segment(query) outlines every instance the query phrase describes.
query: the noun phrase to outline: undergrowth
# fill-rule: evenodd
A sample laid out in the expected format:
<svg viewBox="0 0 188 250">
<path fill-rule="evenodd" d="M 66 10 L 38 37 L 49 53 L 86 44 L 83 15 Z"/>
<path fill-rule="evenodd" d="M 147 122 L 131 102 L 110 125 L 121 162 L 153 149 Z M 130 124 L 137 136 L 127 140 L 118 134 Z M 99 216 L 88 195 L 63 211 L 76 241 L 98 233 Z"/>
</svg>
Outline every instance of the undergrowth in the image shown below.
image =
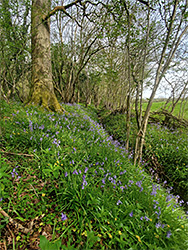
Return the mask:
<svg viewBox="0 0 188 250">
<path fill-rule="evenodd" d="M 185 202 L 188 202 L 188 142 L 188 137 L 186 131 L 180 130 L 170 130 L 167 128 L 158 124 L 151 124 L 148 128 L 147 132 L 146 141 L 145 157 L 148 158 L 149 155 L 150 159 L 154 154 L 157 158 L 158 163 L 160 163 L 162 173 L 161 174 L 161 178 L 167 182 L 169 186 L 171 186 L 176 194 L 181 194 L 181 196 Z"/>
<path fill-rule="evenodd" d="M 169 129 L 166 127 L 159 124 L 155 124 L 149 123 L 146 134 L 144 147 L 143 154 L 143 160 L 147 162 L 146 169 L 153 175 L 157 182 L 165 182 L 166 187 L 170 187 L 175 194 L 179 194 L 183 200 L 182 205 L 188 206 L 188 163 L 188 138 L 186 129 Z M 104 125 L 106 129 L 112 136 L 123 144 L 125 143 L 126 139 L 126 118 L 124 114 L 119 114 L 107 113 L 107 111 L 103 111 L 102 115 L 101 120 Z M 131 122 L 131 127 L 130 146 L 134 148 L 135 139 L 136 135 L 136 122 L 133 116 Z"/>
<path fill-rule="evenodd" d="M 30 232 L 25 234 L 17 229 L 2 214 L 0 227 L 1 237 L 1 248 L 16 249 L 133 249 L 188 249 L 188 222 L 186 214 L 181 207 L 177 197 L 172 195 L 169 190 L 165 190 L 162 185 L 156 184 L 144 170 L 144 166 L 140 167 L 133 166 L 131 162 L 131 156 L 127 155 L 125 150 L 118 141 L 114 141 L 97 121 L 97 116 L 94 108 L 85 108 L 81 105 L 63 105 L 68 113 L 58 114 L 40 111 L 35 107 L 23 107 L 19 104 L 7 104 L 2 102 L 2 134 L 0 138 L 1 148 L 1 162 L 2 166 L 0 174 L 1 185 L 0 194 L 0 207 L 17 222 L 28 228 L 31 222 L 33 226 Z"/>
</svg>

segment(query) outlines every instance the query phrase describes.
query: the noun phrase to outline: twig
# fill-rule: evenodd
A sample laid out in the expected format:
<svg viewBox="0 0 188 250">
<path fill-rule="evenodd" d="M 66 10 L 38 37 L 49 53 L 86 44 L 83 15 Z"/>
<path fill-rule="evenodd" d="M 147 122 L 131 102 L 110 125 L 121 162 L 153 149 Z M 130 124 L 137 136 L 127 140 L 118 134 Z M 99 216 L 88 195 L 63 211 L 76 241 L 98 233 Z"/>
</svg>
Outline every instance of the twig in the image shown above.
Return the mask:
<svg viewBox="0 0 188 250">
<path fill-rule="evenodd" d="M 7 152 L 3 150 L 0 150 L 0 152 L 5 153 L 3 154 L 17 155 L 31 157 L 35 156 L 33 155 L 20 153 Z"/>
<path fill-rule="evenodd" d="M 7 250 L 6 241 L 4 238 L 4 246 L 5 250 Z"/>
<path fill-rule="evenodd" d="M 31 183 L 30 185 L 32 188 L 37 197 L 39 198 L 38 194 L 36 193 L 35 189 Z"/>
<path fill-rule="evenodd" d="M 7 227 L 12 237 L 13 250 L 14 248 L 15 250 L 15 237 L 9 226 L 7 224 Z"/>
<path fill-rule="evenodd" d="M 0 207 L 0 212 L 3 216 L 8 217 L 10 223 L 12 224 L 19 230 L 26 234 L 30 232 L 32 232 L 32 228 L 33 224 L 31 223 L 29 228 L 26 228 L 19 223 L 18 223 L 13 219 Z"/>
</svg>

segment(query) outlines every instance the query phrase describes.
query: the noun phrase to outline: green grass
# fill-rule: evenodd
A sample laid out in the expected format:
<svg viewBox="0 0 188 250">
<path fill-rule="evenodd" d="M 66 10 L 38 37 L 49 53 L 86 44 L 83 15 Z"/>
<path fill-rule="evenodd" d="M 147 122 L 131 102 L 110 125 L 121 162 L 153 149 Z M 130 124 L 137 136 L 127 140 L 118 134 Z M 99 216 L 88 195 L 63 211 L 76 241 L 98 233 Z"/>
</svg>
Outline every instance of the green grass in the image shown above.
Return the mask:
<svg viewBox="0 0 188 250">
<path fill-rule="evenodd" d="M 165 103 L 164 101 L 162 102 L 153 102 L 151 109 L 151 112 L 157 111 L 161 111 L 159 110 L 164 107 Z M 188 102 L 187 104 L 184 100 L 183 106 L 185 105 L 184 113 L 183 114 L 183 118 L 187 120 L 188 120 Z M 179 115 L 179 114 L 181 107 L 181 103 L 179 102 L 176 106 L 174 112 L 173 110 L 173 115 L 178 117 Z M 143 110 L 145 110 L 147 105 L 147 103 L 143 103 Z M 167 105 L 166 109 L 168 110 L 168 109 L 171 104 L 171 102 Z M 169 111 L 171 109 L 170 107 Z"/>
<path fill-rule="evenodd" d="M 97 122 L 96 110 L 91 107 L 86 109 L 81 105 L 63 105 L 69 113 L 63 114 L 58 114 L 43 112 L 34 107 L 25 108 L 18 104 L 10 104 L 2 103 L 2 109 L 3 119 L 1 123 L 3 134 L 0 139 L 1 147 L 1 170 L 0 174 L 1 186 L 0 194 L 1 198 L 0 205 L 12 218 L 26 227 L 34 219 L 33 231 L 28 234 L 24 234 L 14 228 L 11 229 L 15 237 L 13 241 L 7 226 L 7 219 L 2 216 L 0 225 L 1 239 L 5 238 L 9 249 L 40 249 L 69 249 L 183 249 L 188 249 L 188 223 L 187 216 L 179 204 L 176 197 L 168 192 L 160 185 L 155 183 L 142 167 L 136 167 L 131 164 L 130 156 L 126 154 L 125 149 L 111 139 L 107 133 Z M 46 235 L 47 240 L 41 235 Z M 38 239 L 40 235 L 40 246 Z"/>
</svg>

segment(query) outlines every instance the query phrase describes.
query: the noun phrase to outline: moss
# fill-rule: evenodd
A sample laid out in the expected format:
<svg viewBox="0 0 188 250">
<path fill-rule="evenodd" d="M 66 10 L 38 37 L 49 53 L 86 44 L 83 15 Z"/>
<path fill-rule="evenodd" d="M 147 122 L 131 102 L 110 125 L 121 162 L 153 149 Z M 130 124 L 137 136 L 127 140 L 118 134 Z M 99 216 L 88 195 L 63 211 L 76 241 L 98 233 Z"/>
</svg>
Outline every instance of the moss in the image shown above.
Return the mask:
<svg viewBox="0 0 188 250">
<path fill-rule="evenodd" d="M 43 82 L 38 80 L 39 81 L 35 81 L 33 92 L 31 96 L 31 98 L 28 104 L 28 105 L 30 104 L 39 106 L 49 111 L 58 112 L 60 113 L 65 111 L 61 105 L 59 103 L 53 91 L 51 91 L 49 87 Z"/>
</svg>

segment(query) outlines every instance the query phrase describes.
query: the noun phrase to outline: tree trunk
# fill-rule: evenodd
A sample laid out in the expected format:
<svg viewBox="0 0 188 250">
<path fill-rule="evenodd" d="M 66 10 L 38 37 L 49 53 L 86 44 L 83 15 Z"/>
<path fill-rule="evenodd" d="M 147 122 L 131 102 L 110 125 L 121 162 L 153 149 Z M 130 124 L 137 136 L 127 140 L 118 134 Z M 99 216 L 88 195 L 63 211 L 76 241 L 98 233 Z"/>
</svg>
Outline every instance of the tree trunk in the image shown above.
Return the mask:
<svg viewBox="0 0 188 250">
<path fill-rule="evenodd" d="M 129 150 L 129 146 L 130 132 L 131 124 L 130 120 L 131 114 L 131 73 L 130 50 L 130 28 L 131 30 L 130 23 L 130 15 L 129 10 L 125 2 L 124 1 L 124 6 L 127 16 L 128 28 L 127 41 L 127 51 L 128 61 L 127 59 L 128 67 L 128 91 L 127 102 L 126 119 L 126 143 L 125 147 L 127 151 Z"/>
<path fill-rule="evenodd" d="M 1 82 L 1 78 L 0 81 L 0 105 L 1 103 L 0 108 L 0 122 L 2 118 L 2 112 L 1 114 L 2 108 L 2 102 L 1 104 L 2 99 L 2 95 L 1 88 L 2 90 Z M 2 131 L 1 124 L 0 125 L 0 137 L 2 135 Z"/>
<path fill-rule="evenodd" d="M 50 0 L 33 0 L 32 3 L 31 29 L 32 39 L 31 41 L 32 45 L 32 82 L 31 86 L 30 99 L 28 103 L 41 106 L 48 110 L 59 112 L 63 111 L 63 109 L 59 103 L 55 95 L 54 90 L 52 79 L 51 51 L 50 50 L 50 19 L 43 21 L 43 17 L 44 17 L 50 12 L 51 2 Z"/>
</svg>

